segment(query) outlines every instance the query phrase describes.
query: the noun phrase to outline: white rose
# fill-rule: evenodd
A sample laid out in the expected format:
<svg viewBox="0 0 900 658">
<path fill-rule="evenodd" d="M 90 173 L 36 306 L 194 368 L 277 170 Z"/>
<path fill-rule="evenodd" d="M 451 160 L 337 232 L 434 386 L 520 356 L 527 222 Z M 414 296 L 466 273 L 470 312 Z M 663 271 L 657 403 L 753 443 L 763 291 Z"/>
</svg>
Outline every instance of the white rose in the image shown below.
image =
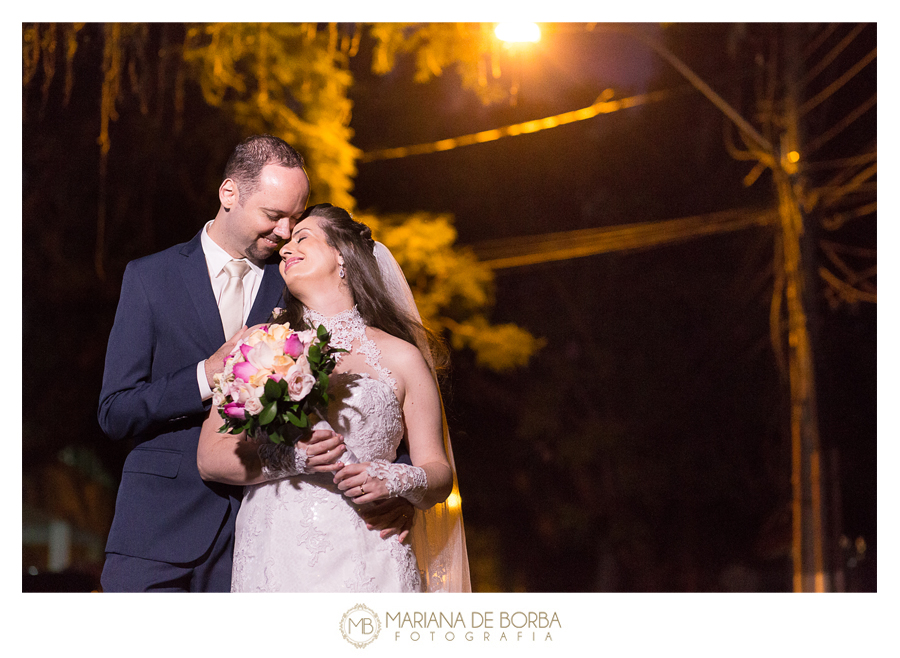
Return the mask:
<svg viewBox="0 0 900 658">
<path fill-rule="evenodd" d="M 288 371 L 286 378 L 288 385 L 288 393 L 291 400 L 296 401 L 302 401 L 311 392 L 317 381 L 309 372 L 308 365 L 305 373 L 299 363 Z"/>
<path fill-rule="evenodd" d="M 255 397 L 251 397 L 244 403 L 244 409 L 247 414 L 255 416 L 259 415 L 263 411 L 263 406 L 259 398 Z"/>
</svg>

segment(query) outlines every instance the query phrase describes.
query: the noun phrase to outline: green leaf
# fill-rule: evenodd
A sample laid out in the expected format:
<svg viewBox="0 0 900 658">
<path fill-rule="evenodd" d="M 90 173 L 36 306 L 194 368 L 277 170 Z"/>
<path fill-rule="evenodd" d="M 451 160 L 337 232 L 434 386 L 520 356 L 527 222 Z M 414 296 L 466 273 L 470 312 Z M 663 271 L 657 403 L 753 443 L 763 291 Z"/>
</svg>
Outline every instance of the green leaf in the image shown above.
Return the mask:
<svg viewBox="0 0 900 658">
<path fill-rule="evenodd" d="M 283 392 L 281 387 L 278 382 L 270 378 L 266 381 L 264 389 L 266 398 L 270 400 L 276 400 L 281 399 Z"/>
<path fill-rule="evenodd" d="M 277 414 L 277 403 L 273 401 L 267 404 L 264 408 L 259 417 L 259 421 L 260 425 L 267 425 L 272 422 Z"/>
<path fill-rule="evenodd" d="M 306 416 L 305 412 L 301 411 L 300 418 L 290 410 L 285 412 L 286 419 L 292 424 L 299 428 L 304 428 L 308 426 L 308 420 Z"/>
</svg>

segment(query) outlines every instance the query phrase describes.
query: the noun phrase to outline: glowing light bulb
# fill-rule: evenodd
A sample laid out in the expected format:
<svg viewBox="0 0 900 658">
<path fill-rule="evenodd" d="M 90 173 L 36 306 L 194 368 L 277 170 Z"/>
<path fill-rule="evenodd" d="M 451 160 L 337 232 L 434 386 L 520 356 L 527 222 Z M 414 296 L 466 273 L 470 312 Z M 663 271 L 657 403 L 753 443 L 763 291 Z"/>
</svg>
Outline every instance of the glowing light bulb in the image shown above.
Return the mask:
<svg viewBox="0 0 900 658">
<path fill-rule="evenodd" d="M 523 23 L 505 22 L 503 23 L 498 23 L 495 28 L 495 34 L 497 38 L 507 43 L 536 42 L 540 40 L 540 29 L 536 23 Z"/>
</svg>

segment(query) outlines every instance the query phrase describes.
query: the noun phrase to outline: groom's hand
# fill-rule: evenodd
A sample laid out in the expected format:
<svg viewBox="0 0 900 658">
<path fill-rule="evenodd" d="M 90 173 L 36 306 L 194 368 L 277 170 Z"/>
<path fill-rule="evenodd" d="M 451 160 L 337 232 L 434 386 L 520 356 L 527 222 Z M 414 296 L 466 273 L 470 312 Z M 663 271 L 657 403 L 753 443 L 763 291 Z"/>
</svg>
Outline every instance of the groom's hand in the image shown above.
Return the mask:
<svg viewBox="0 0 900 658">
<path fill-rule="evenodd" d="M 212 389 L 214 384 L 213 377 L 216 373 L 224 372 L 224 362 L 227 355 L 231 353 L 237 343 L 247 330 L 247 326 L 244 326 L 237 332 L 212 355 L 204 362 L 204 369 L 209 387 Z"/>
<path fill-rule="evenodd" d="M 397 497 L 373 502 L 361 507 L 360 513 L 367 525 L 367 529 L 377 529 L 381 531 L 380 535 L 383 540 L 393 535 L 398 535 L 401 542 L 405 540 L 412 526 L 415 508 L 409 501 L 401 497 Z"/>
</svg>

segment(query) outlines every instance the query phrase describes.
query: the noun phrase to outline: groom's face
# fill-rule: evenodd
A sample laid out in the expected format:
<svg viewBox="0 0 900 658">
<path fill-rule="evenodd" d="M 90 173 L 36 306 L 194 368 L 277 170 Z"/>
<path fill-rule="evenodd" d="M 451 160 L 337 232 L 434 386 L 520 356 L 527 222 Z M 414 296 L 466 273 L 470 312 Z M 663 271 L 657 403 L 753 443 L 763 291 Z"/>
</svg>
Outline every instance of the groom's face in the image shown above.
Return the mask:
<svg viewBox="0 0 900 658">
<path fill-rule="evenodd" d="M 292 230 L 306 206 L 309 194 L 309 181 L 303 169 L 282 167 L 278 165 L 266 165 L 261 172 L 257 190 L 246 196 L 242 196 L 238 185 L 237 203 L 233 204 L 228 214 L 230 232 L 233 242 L 233 248 L 242 255 L 256 261 L 266 260 L 276 251 L 281 243 L 289 238 Z"/>
</svg>

